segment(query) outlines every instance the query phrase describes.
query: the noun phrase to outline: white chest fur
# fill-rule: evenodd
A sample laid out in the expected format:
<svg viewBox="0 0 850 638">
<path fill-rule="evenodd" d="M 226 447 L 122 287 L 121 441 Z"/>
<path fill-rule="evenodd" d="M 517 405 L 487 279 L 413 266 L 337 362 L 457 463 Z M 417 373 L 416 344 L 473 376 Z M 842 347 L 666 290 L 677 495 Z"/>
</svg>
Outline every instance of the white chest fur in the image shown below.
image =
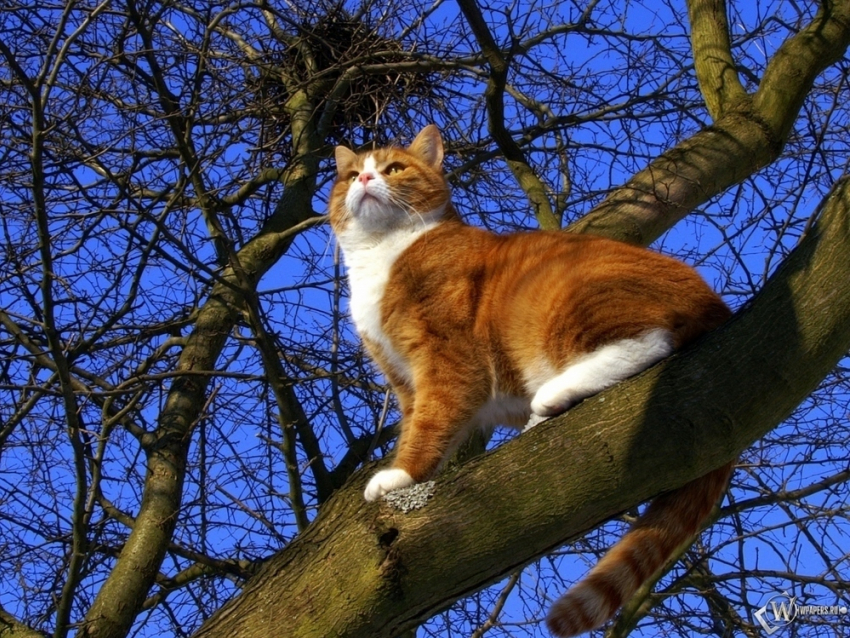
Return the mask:
<svg viewBox="0 0 850 638">
<path fill-rule="evenodd" d="M 410 368 L 406 361 L 396 350 L 383 328 L 381 306 L 392 267 L 401 254 L 422 235 L 435 226 L 437 222 L 425 223 L 393 231 L 376 240 L 366 241 L 352 233 L 340 235 L 340 244 L 343 250 L 348 271 L 350 291 L 350 312 L 355 325 L 361 336 L 368 339 L 381 349 L 388 364 L 408 382 L 412 382 Z"/>
</svg>

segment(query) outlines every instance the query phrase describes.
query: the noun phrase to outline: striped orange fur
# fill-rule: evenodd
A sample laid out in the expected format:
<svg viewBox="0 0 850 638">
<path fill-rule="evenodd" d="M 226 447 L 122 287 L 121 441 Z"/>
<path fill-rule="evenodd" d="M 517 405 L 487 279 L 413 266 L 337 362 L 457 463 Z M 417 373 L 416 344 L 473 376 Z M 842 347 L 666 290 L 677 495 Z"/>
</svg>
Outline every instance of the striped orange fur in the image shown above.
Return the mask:
<svg viewBox="0 0 850 638">
<path fill-rule="evenodd" d="M 442 168 L 443 144 L 435 126 L 425 127 L 408 148 L 384 148 L 358 154 L 342 146 L 336 149 L 338 177 L 331 193 L 329 216 L 348 268 L 351 316 L 368 350 L 393 386 L 404 418 L 392 468 L 375 473 L 364 494 L 368 501 L 430 477 L 472 428 L 499 425 L 522 427 L 529 421 L 561 413 L 575 403 L 645 369 L 729 318 L 729 310 L 691 267 L 652 251 L 599 237 L 542 231 L 500 235 L 464 224 L 453 207 Z M 731 464 L 655 500 L 630 532 L 599 563 L 587 577 L 554 604 L 547 622 L 557 636 L 572 636 L 603 624 L 661 567 L 679 545 L 692 537 L 726 487 Z"/>
</svg>

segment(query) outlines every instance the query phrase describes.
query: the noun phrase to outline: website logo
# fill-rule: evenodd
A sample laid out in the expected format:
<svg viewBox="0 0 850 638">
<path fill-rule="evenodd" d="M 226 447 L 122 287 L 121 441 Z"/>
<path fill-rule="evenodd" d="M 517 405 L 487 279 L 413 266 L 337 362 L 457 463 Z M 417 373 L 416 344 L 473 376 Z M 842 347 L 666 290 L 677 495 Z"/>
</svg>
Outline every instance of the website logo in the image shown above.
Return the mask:
<svg viewBox="0 0 850 638">
<path fill-rule="evenodd" d="M 796 618 L 798 611 L 796 603 L 796 597 L 790 596 L 786 591 L 781 594 L 775 595 L 770 598 L 765 605 L 755 612 L 754 616 L 767 634 L 769 636 L 790 624 Z"/>
<path fill-rule="evenodd" d="M 755 612 L 754 616 L 765 632 L 769 636 L 788 626 L 798 617 L 836 615 L 847 615 L 849 609 L 845 606 L 831 605 L 797 605 L 797 597 L 789 595 L 787 591 L 770 597 L 765 605 Z"/>
</svg>

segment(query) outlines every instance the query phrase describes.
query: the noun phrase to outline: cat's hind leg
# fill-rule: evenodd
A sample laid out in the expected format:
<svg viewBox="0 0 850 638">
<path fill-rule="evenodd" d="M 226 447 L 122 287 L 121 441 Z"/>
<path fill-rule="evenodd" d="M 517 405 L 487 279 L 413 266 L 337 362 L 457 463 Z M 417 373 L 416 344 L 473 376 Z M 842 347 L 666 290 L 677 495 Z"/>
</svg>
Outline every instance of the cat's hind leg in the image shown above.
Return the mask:
<svg viewBox="0 0 850 638">
<path fill-rule="evenodd" d="M 612 342 L 574 360 L 561 372 L 541 385 L 531 401 L 532 414 L 542 417 L 550 417 L 564 412 L 576 403 L 644 370 L 669 355 L 673 350 L 673 335 L 668 331 L 657 327 L 637 337 Z"/>
</svg>

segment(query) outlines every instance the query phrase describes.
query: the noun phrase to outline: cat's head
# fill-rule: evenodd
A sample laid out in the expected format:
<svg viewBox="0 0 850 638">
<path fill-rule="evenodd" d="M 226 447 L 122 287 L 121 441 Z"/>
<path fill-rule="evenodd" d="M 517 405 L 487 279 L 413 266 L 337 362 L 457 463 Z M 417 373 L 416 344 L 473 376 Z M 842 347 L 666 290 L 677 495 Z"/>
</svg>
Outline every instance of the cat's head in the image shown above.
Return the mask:
<svg viewBox="0 0 850 638">
<path fill-rule="evenodd" d="M 422 130 L 407 148 L 390 147 L 357 153 L 343 146 L 336 147 L 337 180 L 332 190 L 329 209 L 330 221 L 337 235 L 355 233 L 368 236 L 379 235 L 394 230 L 431 222 L 446 215 L 450 194 L 442 169 L 443 144 L 436 125 L 429 125 Z"/>
</svg>

